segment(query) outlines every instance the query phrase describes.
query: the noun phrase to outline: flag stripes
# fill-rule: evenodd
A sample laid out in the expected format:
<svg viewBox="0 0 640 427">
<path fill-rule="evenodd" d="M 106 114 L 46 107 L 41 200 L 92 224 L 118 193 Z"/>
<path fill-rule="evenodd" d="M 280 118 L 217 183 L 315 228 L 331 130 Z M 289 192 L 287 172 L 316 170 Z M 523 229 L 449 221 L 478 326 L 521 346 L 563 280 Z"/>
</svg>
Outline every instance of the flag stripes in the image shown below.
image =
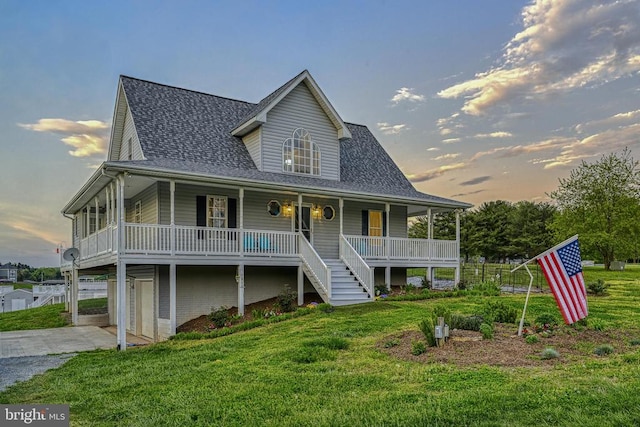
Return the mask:
<svg viewBox="0 0 640 427">
<path fill-rule="evenodd" d="M 537 258 L 566 324 L 571 324 L 586 317 L 588 313 L 586 297 L 586 290 L 582 271 L 580 254 L 577 237 L 562 246 L 547 252 Z"/>
</svg>

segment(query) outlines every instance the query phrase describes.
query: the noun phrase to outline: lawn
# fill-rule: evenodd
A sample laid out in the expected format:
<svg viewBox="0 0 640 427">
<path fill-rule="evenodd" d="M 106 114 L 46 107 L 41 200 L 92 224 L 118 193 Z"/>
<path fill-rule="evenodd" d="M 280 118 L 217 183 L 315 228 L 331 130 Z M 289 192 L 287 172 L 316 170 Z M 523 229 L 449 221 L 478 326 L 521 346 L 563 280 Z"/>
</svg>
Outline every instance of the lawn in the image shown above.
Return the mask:
<svg viewBox="0 0 640 427">
<path fill-rule="evenodd" d="M 40 329 L 62 327 L 68 324 L 66 319 L 63 315 L 65 308 L 63 303 L 11 312 L 4 313 L 0 313 L 0 331 L 8 331 L 23 330 Z"/>
<path fill-rule="evenodd" d="M 188 341 L 171 341 L 124 352 L 100 351 L 80 354 L 61 367 L 17 385 L 0 394 L 0 403 L 70 403 L 72 425 L 129 425 L 133 426 L 194 425 L 340 426 L 347 425 L 479 425 L 504 426 L 552 425 L 570 426 L 635 425 L 640 418 L 640 346 L 629 346 L 609 356 L 599 357 L 586 350 L 581 358 L 560 363 L 523 368 L 505 368 L 482 365 L 461 367 L 450 364 L 408 361 L 384 354 L 376 345 L 388 335 L 408 329 L 417 329 L 417 323 L 436 305 L 446 304 L 454 311 L 471 314 L 488 299 L 499 298 L 514 307 L 522 307 L 524 295 L 505 295 L 498 297 L 477 296 L 409 302 L 380 302 L 338 309 L 332 313 L 315 312 L 309 315 L 215 339 Z M 640 301 L 640 273 L 630 271 L 612 276 L 608 297 L 589 297 L 590 312 L 589 323 L 640 338 L 638 305 Z M 544 312 L 557 311 L 552 296 L 532 295 L 528 319 Z M 612 274 L 588 271 L 588 277 Z"/>
</svg>

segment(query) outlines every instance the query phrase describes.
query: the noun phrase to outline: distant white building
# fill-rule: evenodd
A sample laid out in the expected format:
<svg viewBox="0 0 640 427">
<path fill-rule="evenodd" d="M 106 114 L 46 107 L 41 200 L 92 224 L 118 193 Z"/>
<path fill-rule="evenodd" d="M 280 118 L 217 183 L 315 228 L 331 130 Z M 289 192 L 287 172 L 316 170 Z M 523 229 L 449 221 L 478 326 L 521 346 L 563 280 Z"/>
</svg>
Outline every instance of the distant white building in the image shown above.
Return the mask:
<svg viewBox="0 0 640 427">
<path fill-rule="evenodd" d="M 18 290 L 13 290 L 0 296 L 0 303 L 2 312 L 9 312 L 21 310 L 28 308 L 33 305 L 34 299 L 33 294 L 31 291 L 23 289 L 16 289 Z"/>
<path fill-rule="evenodd" d="M 18 274 L 18 267 L 10 263 L 6 263 L 8 264 L 0 265 L 0 282 L 5 282 L 16 283 Z"/>
</svg>

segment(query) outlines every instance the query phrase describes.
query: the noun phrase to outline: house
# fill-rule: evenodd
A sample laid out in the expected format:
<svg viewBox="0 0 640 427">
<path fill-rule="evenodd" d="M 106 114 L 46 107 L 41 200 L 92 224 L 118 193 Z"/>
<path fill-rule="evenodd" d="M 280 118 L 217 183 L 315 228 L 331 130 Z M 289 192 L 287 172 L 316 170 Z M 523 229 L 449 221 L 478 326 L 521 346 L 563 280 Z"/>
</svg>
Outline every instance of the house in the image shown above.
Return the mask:
<svg viewBox="0 0 640 427">
<path fill-rule="evenodd" d="M 256 104 L 120 76 L 107 159 L 64 207 L 62 213 L 72 221 L 72 240 L 80 255 L 62 267 L 68 280 L 73 284 L 72 307 L 77 307 L 77 274 L 109 274 L 108 294 L 110 323 L 127 326 L 117 330 L 120 349 L 126 348 L 125 331 L 157 340 L 165 339 L 176 332 L 176 326 L 221 306 L 235 306 L 243 314 L 245 305 L 277 296 L 286 284 L 297 290 L 300 305 L 305 292 L 317 292 L 325 302 L 340 305 L 373 301 L 375 284 L 405 284 L 407 267 L 426 267 L 430 274 L 437 267 L 455 268 L 459 278 L 459 215 L 457 240 L 407 239 L 407 218 L 465 209 L 472 205 L 416 191 L 366 126 L 344 122 L 306 69 Z M 72 308 L 72 319 L 77 322 L 77 309 Z"/>
<path fill-rule="evenodd" d="M 32 292 L 29 290 L 21 289 L 17 289 L 3 294 L 0 297 L 1 312 L 9 312 L 23 310 L 31 307 L 34 302 L 34 298 Z"/>
<path fill-rule="evenodd" d="M 5 283 L 9 282 L 12 283 L 16 283 L 18 275 L 18 267 L 9 263 L 4 264 L 0 266 L 0 281 Z"/>
</svg>

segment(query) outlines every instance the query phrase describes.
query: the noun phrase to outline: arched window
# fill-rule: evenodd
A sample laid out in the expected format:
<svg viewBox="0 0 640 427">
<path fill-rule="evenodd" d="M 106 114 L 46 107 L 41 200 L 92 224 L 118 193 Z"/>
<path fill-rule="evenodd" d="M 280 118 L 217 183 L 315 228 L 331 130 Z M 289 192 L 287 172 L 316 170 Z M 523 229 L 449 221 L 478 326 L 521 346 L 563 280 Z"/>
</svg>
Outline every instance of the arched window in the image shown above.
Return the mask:
<svg viewBox="0 0 640 427">
<path fill-rule="evenodd" d="M 309 132 L 301 128 L 293 130 L 292 137 L 286 139 L 283 144 L 283 171 L 288 172 L 315 175 L 320 175 L 320 152 L 317 146 L 312 140 Z"/>
</svg>

